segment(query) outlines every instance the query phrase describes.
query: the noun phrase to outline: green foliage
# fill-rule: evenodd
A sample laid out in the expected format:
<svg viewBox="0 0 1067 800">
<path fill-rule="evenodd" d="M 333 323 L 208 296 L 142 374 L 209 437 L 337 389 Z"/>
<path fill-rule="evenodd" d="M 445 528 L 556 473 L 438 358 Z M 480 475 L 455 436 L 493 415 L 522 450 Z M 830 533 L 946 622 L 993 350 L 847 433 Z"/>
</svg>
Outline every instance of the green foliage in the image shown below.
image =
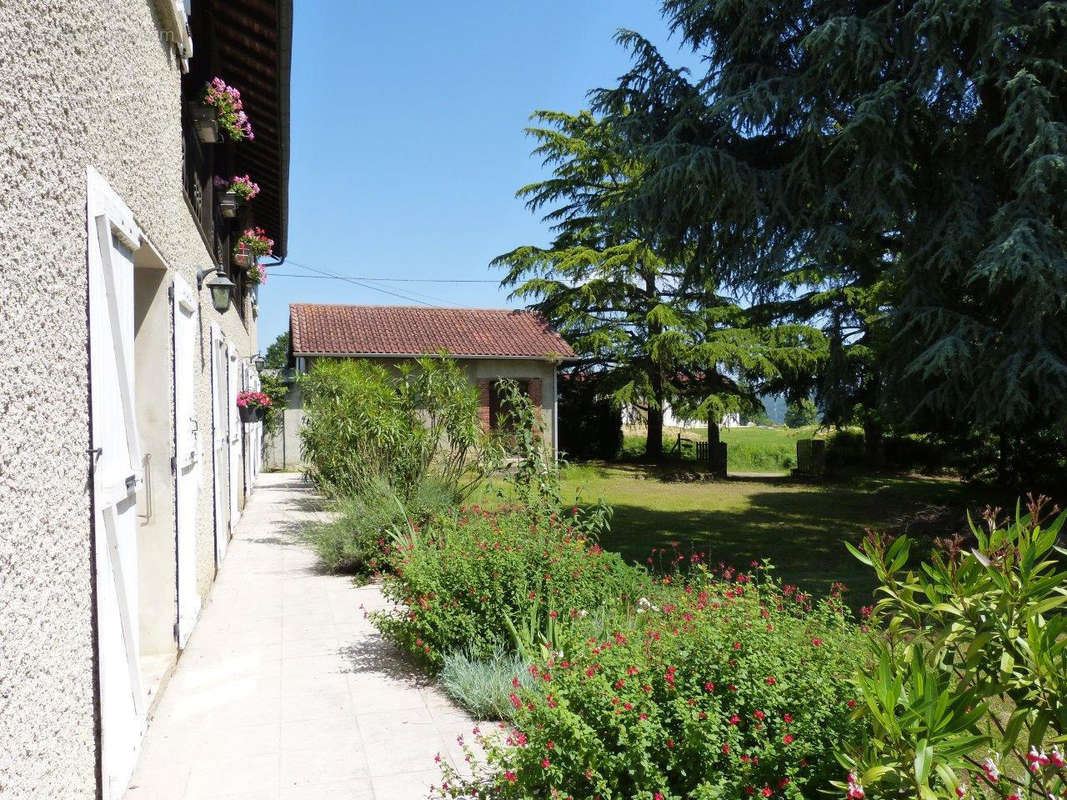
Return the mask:
<svg viewBox="0 0 1067 800">
<path fill-rule="evenodd" d="M 509 696 L 516 690 L 512 680 L 518 679 L 520 688 L 529 689 L 535 681 L 527 669 L 528 664 L 522 656 L 507 650 L 499 649 L 487 658 L 475 658 L 467 651 L 458 651 L 445 655 L 439 681 L 449 696 L 476 720 L 512 720 L 514 708 Z"/>
<path fill-rule="evenodd" d="M 856 632 L 832 603 L 809 610 L 807 599 L 772 583 L 729 572 L 718 578 L 699 570 L 684 586 L 646 585 L 650 596 L 639 598 L 627 613 L 593 625 L 578 619 L 561 632 L 559 650 L 530 669 L 537 682 L 536 690 L 514 690 L 514 731 L 479 736 L 487 761 L 469 780 L 446 770 L 447 788 L 440 797 L 628 799 L 735 798 L 753 795 L 793 798 L 812 797 L 837 771 L 833 753 L 856 737 L 858 727 L 849 720 L 850 674 L 857 667 Z"/>
<path fill-rule="evenodd" d="M 512 296 L 529 300 L 566 337 L 587 364 L 599 367 L 605 391 L 619 404 L 637 407 L 649 418 L 646 456 L 659 458 L 663 406 L 686 395 L 698 405 L 718 394 L 737 395 L 743 392 L 737 376 L 755 383 L 811 371 L 825 346 L 822 336 L 812 328 L 784 323 L 774 328 L 761 327 L 759 317 L 722 287 L 715 273 L 696 274 L 689 268 L 693 253 L 683 252 L 665 258 L 653 233 L 623 203 L 630 188 L 642 183 L 647 163 L 636 157 L 615 126 L 585 111 L 575 115 L 540 110 L 533 117 L 540 126 L 527 130 L 539 143 L 533 153 L 554 171 L 550 179 L 521 188 L 518 193 L 533 212 L 547 211 L 543 219 L 553 225 L 557 235 L 549 247 L 523 246 L 498 257 L 493 263 L 508 270 L 502 284 L 514 288 Z"/>
<path fill-rule="evenodd" d="M 561 375 L 558 384 L 559 448 L 570 459 L 612 459 L 619 455 L 623 443 L 622 420 L 621 410 L 602 391 L 598 374 L 573 371 Z"/>
<path fill-rule="evenodd" d="M 266 429 L 269 434 L 275 431 L 287 404 L 289 385 L 285 378 L 273 372 L 265 371 L 259 374 L 261 386 L 261 391 L 269 396 L 272 403 L 266 407 L 264 420 Z"/>
<path fill-rule="evenodd" d="M 403 544 L 394 560 L 396 575 L 386 579 L 383 592 L 398 605 L 398 610 L 378 615 L 374 621 L 388 638 L 435 669 L 440 667 L 446 654 L 466 647 L 473 658 L 489 658 L 498 649 L 515 650 L 514 626 L 522 626 L 533 608 L 541 621 L 617 603 L 632 587 L 640 572 L 624 563 L 619 556 L 602 551 L 589 537 L 604 527 L 603 515 L 587 516 L 577 507 L 542 516 L 523 507 L 490 510 L 477 505 L 460 508 L 457 514 L 437 517 L 418 536 Z"/>
<path fill-rule="evenodd" d="M 403 503 L 390 485 L 381 477 L 374 479 L 360 493 L 338 499 L 331 510 L 330 521 L 312 523 L 304 532 L 324 567 L 330 571 L 351 573 L 368 576 L 388 568 L 393 549 L 392 532 L 399 527 L 424 526 L 433 515 L 450 512 L 457 500 L 456 488 L 428 475 L 421 480 L 410 497 Z"/>
<path fill-rule="evenodd" d="M 727 442 L 728 471 L 753 472 L 784 472 L 796 465 L 796 439 L 787 435 L 767 436 L 751 435 L 750 429 L 726 430 L 721 438 Z M 781 429 L 769 429 L 768 432 L 776 433 Z"/>
<path fill-rule="evenodd" d="M 277 336 L 274 342 L 268 346 L 264 357 L 265 365 L 268 369 L 285 370 L 288 366 L 290 346 L 290 335 L 289 331 L 285 331 Z"/>
<path fill-rule="evenodd" d="M 931 436 L 902 435 L 886 437 L 883 442 L 883 465 L 899 469 L 916 470 L 926 473 L 936 473 L 945 468 L 958 466 L 958 450 L 947 443 Z M 872 466 L 862 432 L 855 429 L 841 429 L 828 434 L 826 449 L 826 463 L 828 468 L 835 470 L 846 470 Z"/>
<path fill-rule="evenodd" d="M 885 625 L 873 638 L 877 668 L 857 675 L 864 721 L 872 728 L 866 747 L 854 751 L 849 765 L 871 798 L 907 796 L 951 800 L 970 772 L 970 791 L 974 797 L 1003 797 L 1012 792 L 1028 798 L 1052 798 L 1062 794 L 1066 782 L 1060 750 L 1044 755 L 1047 743 L 1067 741 L 1067 574 L 1059 557 L 1067 553 L 1056 545 L 1067 514 L 1041 524 L 1043 499 L 1030 501 L 1028 513 L 1007 524 L 999 524 L 996 510 L 987 510 L 984 525 L 971 524 L 972 543 L 960 535 L 951 539 L 919 569 L 908 568 L 912 541 L 903 537 L 890 543 L 872 536 L 853 554 L 875 571 L 882 586 L 873 617 Z"/>
<path fill-rule="evenodd" d="M 809 398 L 803 398 L 788 404 L 785 416 L 785 425 L 790 428 L 798 428 L 817 425 L 820 421 L 820 415 L 819 410 L 813 401 Z"/>
<path fill-rule="evenodd" d="M 428 474 L 464 493 L 481 477 L 479 470 L 469 473 L 484 444 L 479 426 L 476 391 L 461 370 L 449 359 L 424 358 L 393 371 L 367 361 L 322 359 L 316 362 L 310 373 L 300 378 L 306 421 L 301 433 L 304 459 L 310 476 L 330 495 L 357 496 L 381 478 L 405 503 Z"/>
<path fill-rule="evenodd" d="M 628 184 L 627 196 L 597 210 L 606 220 L 637 218 L 665 259 L 688 257 L 695 273 L 718 276 L 728 291 L 751 293 L 773 319 L 819 324 L 829 341 L 829 356 L 815 386 L 831 424 L 862 422 L 872 440 L 886 422 L 909 420 L 926 430 L 981 431 L 1011 439 L 1067 419 L 1067 326 L 1065 250 L 1067 239 L 1067 104 L 1064 100 L 1067 16 L 1063 3 L 815 2 L 780 0 L 741 3 L 668 0 L 662 5 L 669 25 L 702 61 L 695 75 L 672 67 L 650 42 L 629 31 L 619 35 L 636 62 L 617 87 L 596 94 L 597 108 L 626 144 L 627 157 L 642 163 L 641 181 Z"/>
</svg>

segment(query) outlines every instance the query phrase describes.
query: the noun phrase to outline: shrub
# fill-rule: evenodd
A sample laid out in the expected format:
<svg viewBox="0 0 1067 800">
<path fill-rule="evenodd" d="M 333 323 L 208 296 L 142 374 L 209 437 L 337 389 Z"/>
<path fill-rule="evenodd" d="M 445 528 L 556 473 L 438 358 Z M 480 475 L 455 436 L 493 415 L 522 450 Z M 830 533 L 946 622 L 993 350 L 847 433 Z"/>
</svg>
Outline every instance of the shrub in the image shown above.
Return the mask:
<svg viewBox="0 0 1067 800">
<path fill-rule="evenodd" d="M 1063 795 L 1067 780 L 1063 755 L 1057 748 L 1045 753 L 1050 742 L 1063 742 L 1067 733 L 1067 574 L 1060 559 L 1067 551 L 1055 546 L 1067 515 L 1061 514 L 1042 526 L 1044 498 L 1038 498 L 1010 524 L 1000 523 L 996 509 L 987 509 L 984 526 L 971 525 L 972 542 L 959 535 L 941 543 L 942 549 L 918 569 L 908 568 L 912 542 L 904 536 L 892 542 L 869 536 L 857 557 L 874 568 L 882 588 L 872 617 L 885 623 L 872 636 L 879 668 L 857 678 L 864 718 L 872 728 L 868 745 L 852 752 L 850 780 L 840 785 L 864 786 L 868 798 L 915 797 L 944 800 L 960 797 L 1056 798 Z"/>
<path fill-rule="evenodd" d="M 457 500 L 454 488 L 429 476 L 421 481 L 412 495 L 403 504 L 389 485 L 381 478 L 375 480 L 360 493 L 337 501 L 334 509 L 335 519 L 309 525 L 305 532 L 323 565 L 330 571 L 369 575 L 387 567 L 392 549 L 393 530 L 408 523 L 420 526 L 435 514 L 448 512 Z"/>
<path fill-rule="evenodd" d="M 616 603 L 636 584 L 640 569 L 628 565 L 616 554 L 603 551 L 590 537 L 603 527 L 603 516 L 595 509 L 588 516 L 577 508 L 542 518 L 521 506 L 495 510 L 474 506 L 461 508 L 456 515 L 433 518 L 427 529 L 416 533 L 395 557 L 395 575 L 387 578 L 383 588 L 387 597 L 402 607 L 375 617 L 376 623 L 387 637 L 431 666 L 439 669 L 445 654 L 466 647 L 474 658 L 487 658 L 500 648 L 516 650 L 519 630 L 547 630 L 551 620 Z"/>
<path fill-rule="evenodd" d="M 567 455 L 568 459 L 614 459 L 620 452 L 623 444 L 622 413 L 609 397 L 603 395 L 596 375 L 577 373 L 560 375 L 558 383 L 559 421 L 559 446 Z"/>
<path fill-rule="evenodd" d="M 800 428 L 819 424 L 821 416 L 818 407 L 809 397 L 801 400 L 788 403 L 784 419 L 785 425 L 790 428 Z"/>
<path fill-rule="evenodd" d="M 782 592 L 770 581 L 757 586 L 745 574 L 718 581 L 701 572 L 685 588 L 661 587 L 618 623 L 613 633 L 590 638 L 580 622 L 564 628 L 557 652 L 530 670 L 538 682 L 535 691 L 514 690 L 515 731 L 479 736 L 487 759 L 469 780 L 446 769 L 447 785 L 440 797 L 548 798 L 555 797 L 617 799 L 740 798 L 752 795 L 791 798 L 810 797 L 840 770 L 834 755 L 858 734 L 850 717 L 851 675 L 859 662 L 856 633 L 835 603 L 824 603 L 809 611 L 793 590 Z"/>
<path fill-rule="evenodd" d="M 306 418 L 302 433 L 303 453 L 309 474 L 327 493 L 344 496 L 362 493 L 376 480 L 382 479 L 406 502 L 426 475 L 431 473 L 460 490 L 481 443 L 476 390 L 452 360 L 426 358 L 393 371 L 365 361 L 325 359 L 317 362 L 309 374 L 300 378 Z"/>
<path fill-rule="evenodd" d="M 511 720 L 514 710 L 510 697 L 515 690 L 512 680 L 517 676 L 521 687 L 529 688 L 535 680 L 528 672 L 526 660 L 520 655 L 502 648 L 497 650 L 488 658 L 476 658 L 468 650 L 456 651 L 445 656 L 440 677 L 441 683 L 448 695 L 476 719 L 483 720 Z"/>
<path fill-rule="evenodd" d="M 289 387 L 285 378 L 273 370 L 260 372 L 261 391 L 270 397 L 271 403 L 266 407 L 265 416 L 265 430 L 270 434 L 274 433 L 277 428 L 286 407 Z"/>
</svg>

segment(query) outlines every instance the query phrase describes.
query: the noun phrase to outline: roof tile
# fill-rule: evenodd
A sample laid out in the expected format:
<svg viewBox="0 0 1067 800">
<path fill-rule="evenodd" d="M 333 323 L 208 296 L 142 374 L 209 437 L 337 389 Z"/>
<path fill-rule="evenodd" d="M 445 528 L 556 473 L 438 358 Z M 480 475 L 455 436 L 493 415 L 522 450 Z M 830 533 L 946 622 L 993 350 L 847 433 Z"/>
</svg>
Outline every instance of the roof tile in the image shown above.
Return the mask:
<svg viewBox="0 0 1067 800">
<path fill-rule="evenodd" d="M 536 312 L 501 309 L 444 309 L 419 307 L 315 304 L 290 304 L 290 323 L 293 355 L 411 356 L 435 354 L 442 350 L 455 357 L 571 358 L 575 355 L 568 343 Z"/>
</svg>

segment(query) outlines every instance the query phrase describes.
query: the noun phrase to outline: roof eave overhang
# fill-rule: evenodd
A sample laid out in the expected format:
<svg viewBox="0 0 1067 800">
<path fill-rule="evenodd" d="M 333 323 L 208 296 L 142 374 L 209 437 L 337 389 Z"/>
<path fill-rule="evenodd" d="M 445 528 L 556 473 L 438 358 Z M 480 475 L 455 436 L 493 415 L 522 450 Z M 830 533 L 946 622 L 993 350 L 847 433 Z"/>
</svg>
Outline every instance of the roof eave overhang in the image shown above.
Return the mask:
<svg viewBox="0 0 1067 800">
<path fill-rule="evenodd" d="M 256 224 L 265 226 L 274 240 L 274 255 L 282 259 L 287 254 L 289 201 L 288 190 L 290 167 L 290 113 L 293 17 L 293 0 L 217 0 L 209 7 L 211 23 L 216 31 L 220 62 L 217 67 L 229 82 L 241 89 L 253 127 L 261 126 L 256 139 L 242 143 L 234 152 L 234 167 L 241 172 L 247 172 L 261 184 L 262 194 L 253 209 Z"/>
<path fill-rule="evenodd" d="M 302 352 L 293 350 L 293 357 L 325 357 L 398 359 L 429 358 L 444 358 L 474 360 L 515 360 L 561 362 L 580 360 L 576 355 L 557 355 L 553 354 L 537 355 L 505 355 L 446 353 L 380 353 L 340 352 Z"/>
</svg>

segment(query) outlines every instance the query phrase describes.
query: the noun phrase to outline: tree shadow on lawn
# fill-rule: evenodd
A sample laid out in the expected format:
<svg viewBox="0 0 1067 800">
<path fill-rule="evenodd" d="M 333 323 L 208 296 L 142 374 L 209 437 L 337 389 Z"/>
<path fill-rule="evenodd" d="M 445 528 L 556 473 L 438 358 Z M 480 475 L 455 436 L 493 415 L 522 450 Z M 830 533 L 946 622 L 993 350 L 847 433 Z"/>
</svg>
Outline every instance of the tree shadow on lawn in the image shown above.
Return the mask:
<svg viewBox="0 0 1067 800">
<path fill-rule="evenodd" d="M 892 483 L 854 483 L 803 488 L 780 477 L 758 481 L 778 490 L 757 490 L 744 495 L 744 507 L 733 509 L 655 509 L 629 502 L 615 502 L 611 532 L 601 541 L 604 547 L 621 552 L 629 560 L 647 565 L 652 550 L 673 550 L 676 542 L 679 553 L 705 552 L 710 562 L 746 567 L 754 560 L 771 559 L 780 578 L 817 594 L 826 594 L 835 580 L 850 586 L 849 603 L 856 607 L 871 602 L 875 581 L 872 571 L 852 557 L 843 542 L 859 543 L 866 527 L 885 529 L 894 518 L 937 502 L 959 507 L 958 527 L 965 525 L 965 499 L 959 486 L 933 484 L 919 479 L 895 478 Z M 667 565 L 670 556 L 656 556 L 650 566 L 655 570 Z M 710 493 L 716 485 L 707 484 Z"/>
</svg>

